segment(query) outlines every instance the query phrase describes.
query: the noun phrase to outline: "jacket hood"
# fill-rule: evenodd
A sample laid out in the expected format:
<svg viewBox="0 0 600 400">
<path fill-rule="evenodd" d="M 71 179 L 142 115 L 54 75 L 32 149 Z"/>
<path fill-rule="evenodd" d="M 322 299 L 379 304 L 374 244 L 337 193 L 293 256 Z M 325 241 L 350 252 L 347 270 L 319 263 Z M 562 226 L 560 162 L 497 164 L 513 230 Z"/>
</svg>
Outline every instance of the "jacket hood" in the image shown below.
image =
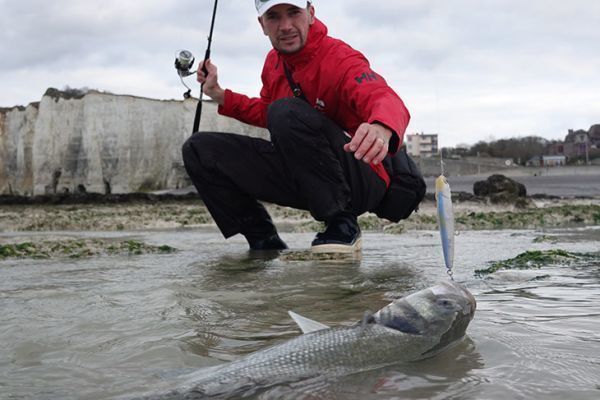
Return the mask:
<svg viewBox="0 0 600 400">
<path fill-rule="evenodd" d="M 305 45 L 300 51 L 292 54 L 285 54 L 278 51 L 276 52 L 284 62 L 293 69 L 295 69 L 309 62 L 315 55 L 323 40 L 327 35 L 328 31 L 327 27 L 318 19 L 315 17 L 313 24 L 310 26 Z"/>
</svg>

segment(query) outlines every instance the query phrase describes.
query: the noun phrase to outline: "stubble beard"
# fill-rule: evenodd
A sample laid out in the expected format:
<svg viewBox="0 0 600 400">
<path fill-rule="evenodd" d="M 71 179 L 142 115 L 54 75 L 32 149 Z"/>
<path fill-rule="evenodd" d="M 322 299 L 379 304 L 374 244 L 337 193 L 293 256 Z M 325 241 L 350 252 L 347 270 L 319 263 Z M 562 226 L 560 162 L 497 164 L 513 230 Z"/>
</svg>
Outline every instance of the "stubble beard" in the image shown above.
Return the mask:
<svg viewBox="0 0 600 400">
<path fill-rule="evenodd" d="M 279 42 L 279 40 L 275 41 L 271 41 L 274 48 L 280 52 L 284 54 L 293 54 L 299 51 L 304 47 L 305 43 L 305 41 L 299 33 L 298 35 L 298 40 L 297 38 L 298 43 L 293 45 L 294 46 L 290 48 Z"/>
</svg>

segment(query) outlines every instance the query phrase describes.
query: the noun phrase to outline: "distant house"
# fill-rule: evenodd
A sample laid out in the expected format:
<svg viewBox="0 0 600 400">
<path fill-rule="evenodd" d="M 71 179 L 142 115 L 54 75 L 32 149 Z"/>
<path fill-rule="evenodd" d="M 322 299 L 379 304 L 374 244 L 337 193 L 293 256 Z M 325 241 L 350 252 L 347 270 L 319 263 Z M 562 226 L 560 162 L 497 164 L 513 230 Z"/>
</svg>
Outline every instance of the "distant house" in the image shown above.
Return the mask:
<svg viewBox="0 0 600 400">
<path fill-rule="evenodd" d="M 564 155 L 565 153 L 565 143 L 563 142 L 556 142 L 558 143 L 553 143 L 547 146 L 546 150 L 547 154 L 552 155 Z"/>
<path fill-rule="evenodd" d="M 566 165 L 566 157 L 563 155 L 543 155 L 541 156 L 536 156 L 527 161 L 527 166 L 540 167 L 558 167 Z"/>
<path fill-rule="evenodd" d="M 415 134 L 406 134 L 406 145 L 408 154 L 412 156 L 423 157 L 430 157 L 439 153 L 438 142 L 438 134 L 430 134 L 419 133 Z"/>
<path fill-rule="evenodd" d="M 547 167 L 555 167 L 562 166 L 566 165 L 566 156 L 562 155 L 545 155 L 543 156 L 542 157 L 542 166 Z"/>
<path fill-rule="evenodd" d="M 588 132 L 588 139 L 590 143 L 590 147 L 593 149 L 600 149 L 600 124 L 596 124 L 591 127 L 590 128 Z"/>
<path fill-rule="evenodd" d="M 589 143 L 589 139 L 588 132 L 583 130 L 579 130 L 575 131 L 571 129 L 567 135 L 565 139 L 564 150 L 563 154 L 569 158 L 582 158 L 586 156 L 588 149 Z"/>
<path fill-rule="evenodd" d="M 567 136 L 566 136 L 564 141 L 567 143 L 586 143 L 588 140 L 588 132 L 584 130 L 577 130 L 569 129 Z"/>
<path fill-rule="evenodd" d="M 550 144 L 546 149 L 546 153 L 549 155 L 555 156 L 564 155 L 568 160 L 579 159 L 583 159 L 588 160 L 599 155 L 600 155 L 600 124 L 590 126 L 590 131 L 569 129 L 564 141 Z"/>
</svg>

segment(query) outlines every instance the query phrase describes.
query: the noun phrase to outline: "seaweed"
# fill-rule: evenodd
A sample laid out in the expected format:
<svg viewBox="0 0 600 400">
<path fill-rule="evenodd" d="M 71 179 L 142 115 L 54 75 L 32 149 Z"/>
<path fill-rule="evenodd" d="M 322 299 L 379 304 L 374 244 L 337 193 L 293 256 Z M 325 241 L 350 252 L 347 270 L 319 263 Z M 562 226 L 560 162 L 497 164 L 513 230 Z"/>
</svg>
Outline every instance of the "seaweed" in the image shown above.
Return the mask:
<svg viewBox="0 0 600 400">
<path fill-rule="evenodd" d="M 40 258 L 63 257 L 76 259 L 104 255 L 138 255 L 154 253 L 159 253 L 166 254 L 175 252 L 178 250 L 168 245 L 149 245 L 139 241 L 133 240 L 120 240 L 120 241 L 100 239 L 80 239 L 74 240 L 27 242 L 8 244 L 0 244 L 0 260 L 7 259 Z"/>
<path fill-rule="evenodd" d="M 488 268 L 475 270 L 475 275 L 480 276 L 490 274 L 502 270 L 529 269 L 538 269 L 549 264 L 563 264 L 579 260 L 589 255 L 577 253 L 573 253 L 560 249 L 554 249 L 552 250 L 535 250 L 522 253 L 513 258 L 505 260 L 492 262 Z"/>
</svg>

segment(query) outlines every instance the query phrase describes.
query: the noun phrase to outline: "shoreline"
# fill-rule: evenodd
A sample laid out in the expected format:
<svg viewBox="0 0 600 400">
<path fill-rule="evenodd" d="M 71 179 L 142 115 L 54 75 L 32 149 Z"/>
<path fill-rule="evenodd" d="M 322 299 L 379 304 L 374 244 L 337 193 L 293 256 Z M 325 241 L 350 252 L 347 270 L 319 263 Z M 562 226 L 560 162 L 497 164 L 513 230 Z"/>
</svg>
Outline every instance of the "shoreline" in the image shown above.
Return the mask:
<svg viewBox="0 0 600 400">
<path fill-rule="evenodd" d="M 196 194 L 157 194 L 136 193 L 123 195 L 71 194 L 32 197 L 0 196 L 0 233 L 64 231 L 129 231 L 153 229 L 176 229 L 202 227 L 216 227 L 208 211 Z M 492 204 L 488 199 L 463 192 L 457 192 L 452 194 L 456 230 L 549 228 L 567 226 L 587 226 L 600 225 L 600 197 L 585 196 L 568 198 L 545 195 L 530 196 L 515 204 L 508 203 Z M 422 203 L 419 211 L 399 223 L 393 223 L 368 213 L 359 216 L 359 222 L 363 230 L 399 233 L 409 230 L 437 230 L 437 215 L 433 195 L 428 193 Z M 275 223 L 283 231 L 305 232 L 321 230 L 323 225 L 312 218 L 308 212 L 269 204 L 265 204 Z"/>
</svg>

